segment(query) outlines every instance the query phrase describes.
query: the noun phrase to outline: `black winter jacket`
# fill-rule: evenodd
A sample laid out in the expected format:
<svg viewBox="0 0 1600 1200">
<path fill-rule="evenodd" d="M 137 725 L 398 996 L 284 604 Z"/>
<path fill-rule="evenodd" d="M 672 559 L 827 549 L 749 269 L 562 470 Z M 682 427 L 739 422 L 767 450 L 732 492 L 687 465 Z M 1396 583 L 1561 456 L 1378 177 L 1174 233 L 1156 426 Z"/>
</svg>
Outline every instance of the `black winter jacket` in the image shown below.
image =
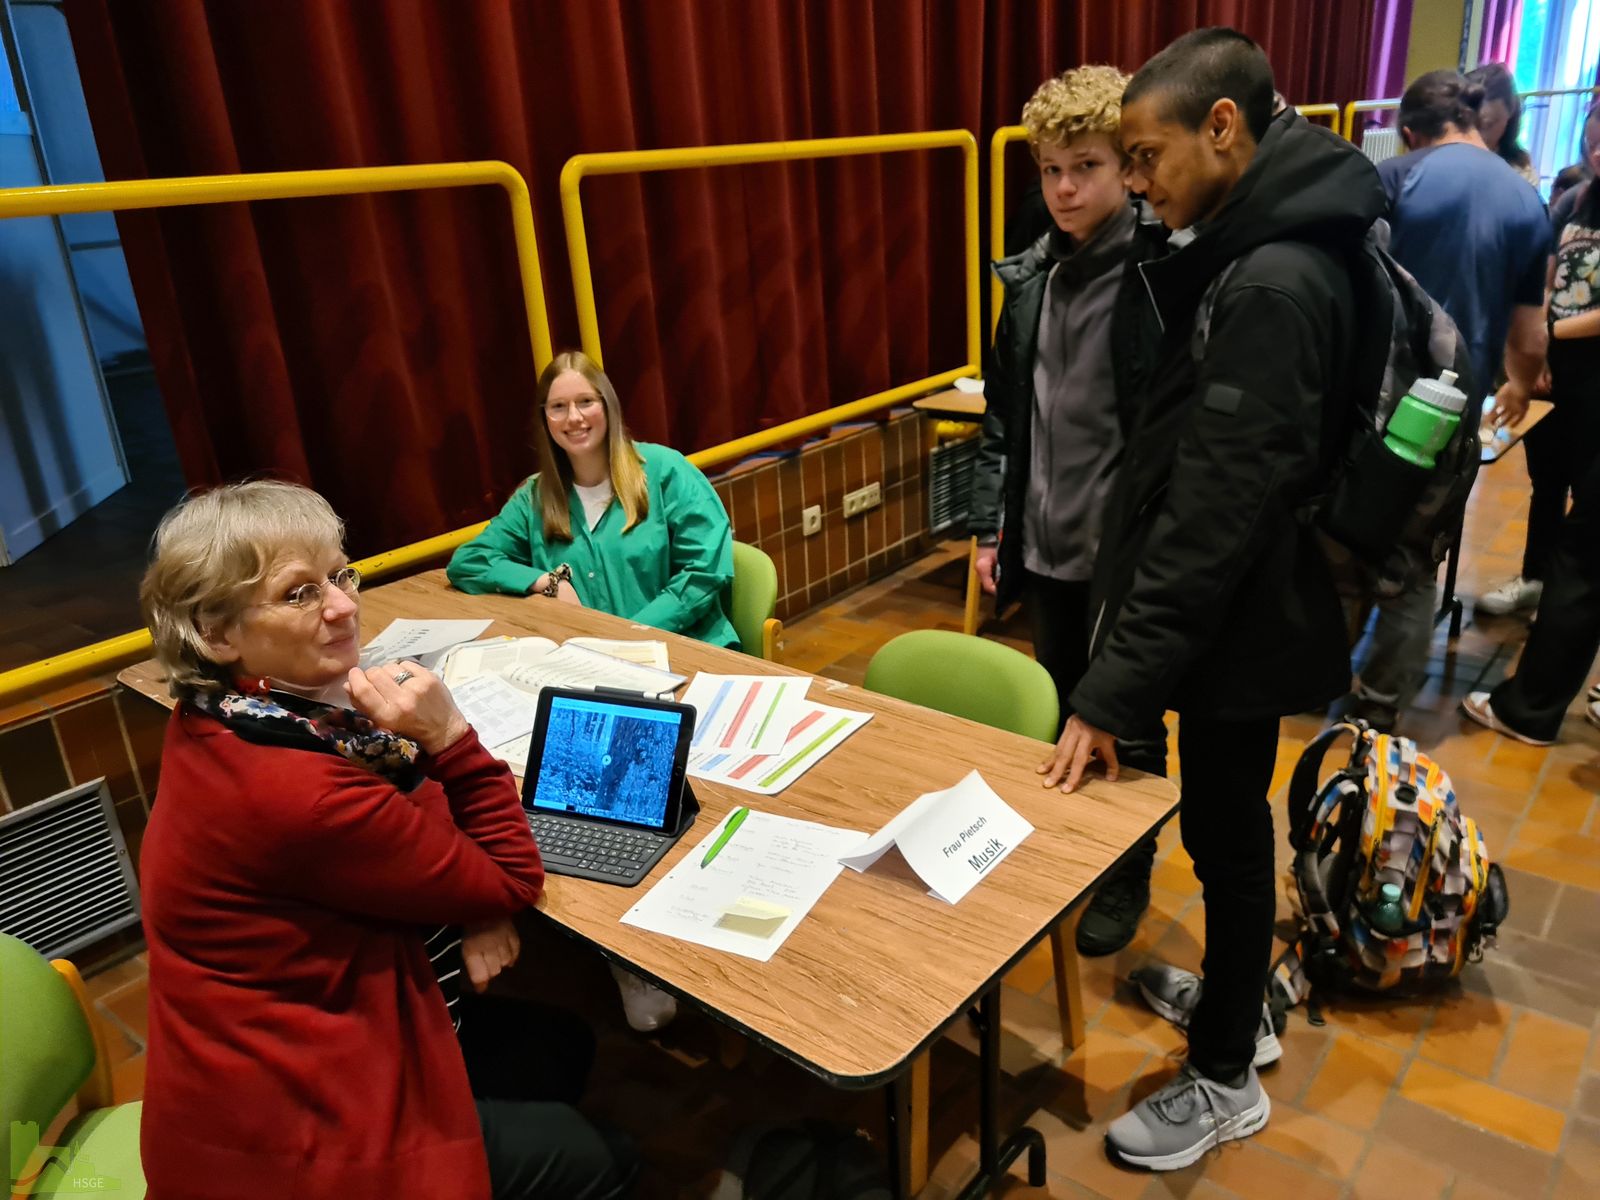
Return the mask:
<svg viewBox="0 0 1600 1200">
<path fill-rule="evenodd" d="M 1359 325 L 1349 264 L 1386 201 L 1376 170 L 1352 145 L 1290 112 L 1275 118 L 1250 165 L 1215 218 L 1185 248 L 1136 266 L 1126 279 L 1114 331 L 1119 393 L 1132 397 L 1128 445 L 1107 511 L 1092 593 L 1091 662 L 1069 705 L 1089 723 L 1124 737 L 1146 727 L 1169 708 L 1230 720 L 1284 715 L 1322 705 L 1349 687 L 1350 661 L 1339 601 L 1307 507 L 1324 487 L 1345 440 Z M 1236 259 L 1211 308 L 1211 324 L 1199 358 L 1194 319 L 1207 286 Z"/>
</svg>

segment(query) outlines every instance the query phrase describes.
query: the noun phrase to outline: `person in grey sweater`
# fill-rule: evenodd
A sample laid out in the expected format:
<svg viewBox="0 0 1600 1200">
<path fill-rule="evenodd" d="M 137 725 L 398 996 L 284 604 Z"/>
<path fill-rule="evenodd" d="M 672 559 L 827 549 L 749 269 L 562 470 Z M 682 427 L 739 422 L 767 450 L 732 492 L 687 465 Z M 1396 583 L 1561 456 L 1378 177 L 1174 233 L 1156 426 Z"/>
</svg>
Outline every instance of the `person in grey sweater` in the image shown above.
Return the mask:
<svg viewBox="0 0 1600 1200">
<path fill-rule="evenodd" d="M 985 386 L 986 407 L 970 526 L 979 538 L 977 569 L 983 587 L 1001 608 L 1020 598 L 1028 609 L 1036 656 L 1056 683 L 1065 721 L 1068 696 L 1086 670 L 1090 637 L 1089 592 L 1105 503 L 1123 451 L 1123 424 L 1112 372 L 1112 316 L 1139 222 L 1123 181 L 1123 159 L 1117 142 L 1125 75 L 1110 66 L 1084 66 L 1046 80 L 1022 111 L 1052 227 L 1026 249 L 993 265 L 1006 291 Z M 1152 838 L 1100 887 L 1078 927 L 1078 950 L 1087 955 L 1111 954 L 1131 941 L 1147 903 L 1155 844 Z M 1165 772 L 1165 730 L 1155 727 L 1146 739 L 1123 745 L 1120 761 L 1138 769 Z"/>
</svg>

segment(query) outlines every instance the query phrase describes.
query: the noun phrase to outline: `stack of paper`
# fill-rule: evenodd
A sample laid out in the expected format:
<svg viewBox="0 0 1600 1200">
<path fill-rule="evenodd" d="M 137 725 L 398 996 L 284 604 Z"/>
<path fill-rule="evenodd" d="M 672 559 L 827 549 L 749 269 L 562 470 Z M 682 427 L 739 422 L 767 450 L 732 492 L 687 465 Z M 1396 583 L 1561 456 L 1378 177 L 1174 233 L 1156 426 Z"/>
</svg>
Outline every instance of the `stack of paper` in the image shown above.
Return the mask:
<svg viewBox="0 0 1600 1200">
<path fill-rule="evenodd" d="M 492 620 L 430 620 L 396 619 L 376 638 L 362 650 L 359 661 L 363 669 L 407 658 L 432 670 L 451 648 L 479 637 L 489 628 Z"/>
<path fill-rule="evenodd" d="M 650 664 L 665 660 L 665 647 L 659 642 L 646 642 L 627 659 L 591 648 L 595 645 L 627 648 L 631 643 L 609 643 L 594 639 L 572 639 L 560 646 L 548 639 L 534 637 L 515 639 L 495 639 L 458 646 L 444 661 L 440 670 L 460 710 L 491 752 L 519 772 L 526 771 L 539 692 L 546 687 L 587 689 L 601 686 L 637 692 L 650 696 L 670 695 L 684 678 Z"/>
</svg>

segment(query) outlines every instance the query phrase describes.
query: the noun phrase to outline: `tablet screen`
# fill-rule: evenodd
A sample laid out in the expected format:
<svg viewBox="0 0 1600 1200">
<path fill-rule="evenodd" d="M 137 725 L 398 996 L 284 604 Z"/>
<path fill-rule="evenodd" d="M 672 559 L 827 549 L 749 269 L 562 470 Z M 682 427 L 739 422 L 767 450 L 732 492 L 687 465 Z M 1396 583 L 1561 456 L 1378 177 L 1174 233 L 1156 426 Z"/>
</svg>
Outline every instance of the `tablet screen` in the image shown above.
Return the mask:
<svg viewBox="0 0 1600 1200">
<path fill-rule="evenodd" d="M 532 800 L 535 811 L 580 815 L 661 830 L 667 821 L 684 710 L 630 705 L 627 701 L 599 700 L 560 695 L 552 697 Z"/>
</svg>

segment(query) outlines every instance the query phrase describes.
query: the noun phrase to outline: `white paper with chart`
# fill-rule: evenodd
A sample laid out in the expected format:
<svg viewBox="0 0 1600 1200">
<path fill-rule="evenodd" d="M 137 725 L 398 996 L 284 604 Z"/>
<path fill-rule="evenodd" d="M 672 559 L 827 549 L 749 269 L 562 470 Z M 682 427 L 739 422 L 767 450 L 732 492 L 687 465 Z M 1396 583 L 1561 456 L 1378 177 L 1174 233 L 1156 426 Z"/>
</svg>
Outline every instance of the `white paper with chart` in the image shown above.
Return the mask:
<svg viewBox="0 0 1600 1200">
<path fill-rule="evenodd" d="M 863 833 L 751 810 L 707 866 L 700 865 L 729 818 L 714 825 L 680 862 L 623 915 L 621 923 L 761 961 L 769 961 L 841 872 L 840 855 L 862 842 Z"/>
<path fill-rule="evenodd" d="M 869 721 L 872 714 L 836 708 L 803 699 L 797 707 L 797 718 L 790 727 L 781 749 L 773 754 L 746 753 L 714 748 L 691 754 L 688 770 L 691 776 L 766 795 L 778 794 Z"/>
<path fill-rule="evenodd" d="M 695 751 L 773 754 L 784 748 L 790 730 L 801 715 L 800 707 L 811 682 L 809 676 L 749 675 L 725 675 L 702 672 L 696 674 L 684 693 L 683 702 L 696 708 L 696 726 L 693 744 Z"/>
</svg>

